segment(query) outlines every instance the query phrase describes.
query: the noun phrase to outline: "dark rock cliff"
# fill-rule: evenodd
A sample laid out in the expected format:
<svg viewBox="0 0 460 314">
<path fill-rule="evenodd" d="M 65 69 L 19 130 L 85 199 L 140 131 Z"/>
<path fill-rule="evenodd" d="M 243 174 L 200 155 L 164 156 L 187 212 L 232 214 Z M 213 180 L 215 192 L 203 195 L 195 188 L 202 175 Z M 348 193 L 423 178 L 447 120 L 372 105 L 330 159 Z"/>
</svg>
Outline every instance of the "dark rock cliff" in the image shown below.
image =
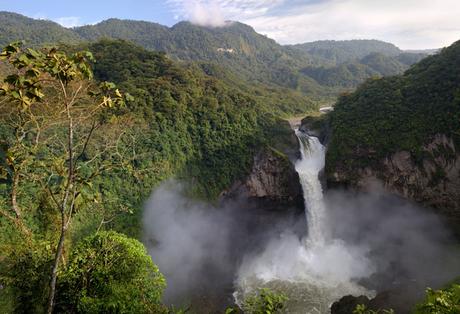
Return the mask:
<svg viewBox="0 0 460 314">
<path fill-rule="evenodd" d="M 303 212 L 303 201 L 302 190 L 297 172 L 294 165 L 299 155 L 299 144 L 295 133 L 287 121 L 280 121 L 276 134 L 272 138 L 268 139 L 268 144 L 261 148 L 254 157 L 252 167 L 248 175 L 234 183 L 231 188 L 225 191 L 221 195 L 221 201 L 226 201 L 234 199 L 244 199 L 245 202 L 251 205 L 248 207 L 261 209 L 267 211 L 286 211 L 290 209 L 296 209 Z"/>
<path fill-rule="evenodd" d="M 456 227 L 460 225 L 460 153 L 456 148 L 452 140 L 443 134 L 438 134 L 422 147 L 423 158 L 416 161 L 409 152 L 401 150 L 381 160 L 379 164 L 360 169 L 356 169 L 352 172 L 343 168 L 338 167 L 328 174 L 328 185 L 344 185 L 365 190 L 376 181 L 382 182 L 386 190 L 414 201 L 425 206 L 434 208 L 437 212 L 445 217 L 450 224 Z"/>
<path fill-rule="evenodd" d="M 235 183 L 230 190 L 225 193 L 225 198 L 242 197 L 257 204 L 267 210 L 285 210 L 291 208 L 303 208 L 303 202 L 302 191 L 298 176 L 293 164 L 285 154 L 273 148 L 265 148 L 258 153 L 254 158 L 254 162 L 250 174 L 242 180 Z"/>
<path fill-rule="evenodd" d="M 311 136 L 317 137 L 323 145 L 327 145 L 329 141 L 330 135 L 331 134 L 330 127 L 328 121 L 328 114 L 323 114 L 319 116 L 308 116 L 302 119 L 300 128 L 299 129 L 304 132 Z"/>
</svg>

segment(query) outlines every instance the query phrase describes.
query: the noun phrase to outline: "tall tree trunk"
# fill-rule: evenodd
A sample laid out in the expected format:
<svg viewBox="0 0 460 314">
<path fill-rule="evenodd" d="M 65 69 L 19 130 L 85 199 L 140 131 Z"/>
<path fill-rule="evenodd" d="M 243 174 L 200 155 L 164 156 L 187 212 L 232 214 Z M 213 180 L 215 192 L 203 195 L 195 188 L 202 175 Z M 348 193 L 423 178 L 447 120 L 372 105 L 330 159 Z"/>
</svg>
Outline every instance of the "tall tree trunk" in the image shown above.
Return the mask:
<svg viewBox="0 0 460 314">
<path fill-rule="evenodd" d="M 55 256 L 51 277 L 47 313 L 52 314 L 54 307 L 56 288 L 57 274 L 61 257 L 63 253 L 65 236 L 67 228 L 67 222 L 70 222 L 70 216 L 72 211 L 73 201 L 69 213 L 68 221 L 66 221 L 66 211 L 70 192 L 73 188 L 74 180 L 74 159 L 73 146 L 74 128 L 73 121 L 70 109 L 71 104 L 66 101 L 65 102 L 65 108 L 67 113 L 68 125 L 68 177 L 63 199 L 60 209 L 61 215 L 61 233 Z M 67 93 L 64 85 L 61 81 L 62 88 L 66 99 L 67 99 Z"/>
<path fill-rule="evenodd" d="M 48 306 L 47 313 L 52 314 L 54 306 L 56 288 L 57 276 L 59 265 L 63 253 L 66 230 L 65 221 L 65 216 L 63 215 L 62 219 L 61 232 L 60 237 L 55 256 L 51 275 L 50 288 L 48 302 Z"/>
<path fill-rule="evenodd" d="M 19 219 L 21 218 L 21 214 L 17 200 L 18 187 L 19 183 L 19 178 L 20 174 L 19 169 L 14 169 L 13 179 L 12 186 L 11 195 L 11 199 L 12 207 L 17 219 Z"/>
</svg>

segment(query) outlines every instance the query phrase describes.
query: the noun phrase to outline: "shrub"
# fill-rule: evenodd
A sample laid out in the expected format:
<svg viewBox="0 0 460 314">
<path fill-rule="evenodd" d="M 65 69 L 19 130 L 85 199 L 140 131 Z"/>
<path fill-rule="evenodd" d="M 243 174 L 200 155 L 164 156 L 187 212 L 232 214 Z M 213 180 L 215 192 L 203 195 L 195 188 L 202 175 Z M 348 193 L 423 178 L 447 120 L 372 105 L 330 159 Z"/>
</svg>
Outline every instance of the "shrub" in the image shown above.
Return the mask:
<svg viewBox="0 0 460 314">
<path fill-rule="evenodd" d="M 85 239 L 74 249 L 67 267 L 59 278 L 58 287 L 58 295 L 56 307 L 57 312 L 100 313 L 156 313 L 163 312 L 161 301 L 162 294 L 165 287 L 165 280 L 158 268 L 147 253 L 143 245 L 138 241 L 112 231 L 113 232 L 101 232 Z"/>
</svg>

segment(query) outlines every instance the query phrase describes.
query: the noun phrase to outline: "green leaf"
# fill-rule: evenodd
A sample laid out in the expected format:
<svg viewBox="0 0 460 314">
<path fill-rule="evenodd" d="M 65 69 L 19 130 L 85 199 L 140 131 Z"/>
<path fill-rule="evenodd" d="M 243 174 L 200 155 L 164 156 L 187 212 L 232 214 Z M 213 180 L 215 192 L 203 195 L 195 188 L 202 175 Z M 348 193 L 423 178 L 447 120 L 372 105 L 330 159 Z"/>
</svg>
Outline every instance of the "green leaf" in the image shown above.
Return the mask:
<svg viewBox="0 0 460 314">
<path fill-rule="evenodd" d="M 5 79 L 4 81 L 7 83 L 11 84 L 12 85 L 18 85 L 20 82 L 20 77 L 16 74 L 11 74 L 13 75 L 8 75 Z"/>
<path fill-rule="evenodd" d="M 28 70 L 25 73 L 26 77 L 35 78 L 39 77 L 41 73 L 40 72 L 39 70 L 35 68 L 32 68 Z"/>
<path fill-rule="evenodd" d="M 21 97 L 21 96 L 19 92 L 14 90 L 14 91 L 11 92 L 11 96 L 15 99 L 20 99 Z"/>
</svg>

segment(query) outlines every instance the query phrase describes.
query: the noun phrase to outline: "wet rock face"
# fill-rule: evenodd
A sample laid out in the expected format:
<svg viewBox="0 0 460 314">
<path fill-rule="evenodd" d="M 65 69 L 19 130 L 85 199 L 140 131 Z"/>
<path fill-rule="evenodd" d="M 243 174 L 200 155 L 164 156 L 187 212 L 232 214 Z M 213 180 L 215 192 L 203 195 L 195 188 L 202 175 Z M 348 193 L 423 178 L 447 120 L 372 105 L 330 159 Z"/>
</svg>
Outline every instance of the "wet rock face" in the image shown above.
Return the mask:
<svg viewBox="0 0 460 314">
<path fill-rule="evenodd" d="M 254 159 L 254 163 L 252 171 L 246 180 L 245 185 L 250 197 L 267 197 L 277 199 L 290 201 L 299 195 L 300 193 L 299 177 L 291 163 L 283 156 L 272 150 L 266 150 L 256 155 Z"/>
<path fill-rule="evenodd" d="M 333 303 L 331 307 L 331 314 L 352 314 L 358 305 L 364 305 L 367 307 L 370 301 L 366 296 L 361 296 L 357 297 L 350 295 L 342 297 L 339 301 Z"/>
<path fill-rule="evenodd" d="M 436 208 L 438 212 L 444 215 L 455 225 L 460 225 L 460 152 L 456 150 L 454 143 L 451 139 L 442 134 L 436 134 L 429 143 L 422 147 L 422 154 L 418 160 L 407 151 L 399 151 L 381 161 L 378 167 L 367 167 L 363 169 L 357 169 L 352 173 L 338 169 L 328 178 L 331 184 L 350 183 L 350 177 L 354 180 L 352 185 L 362 189 L 371 186 L 370 182 L 379 181 L 383 182 L 385 189 L 426 206 Z"/>
<path fill-rule="evenodd" d="M 250 174 L 243 180 L 235 183 L 230 190 L 223 194 L 223 198 L 245 198 L 253 202 L 259 203 L 259 205 L 267 210 L 285 210 L 293 207 L 298 208 L 303 208 L 303 202 L 302 191 L 298 175 L 293 164 L 286 155 L 273 149 L 265 148 L 254 157 L 254 162 Z"/>
<path fill-rule="evenodd" d="M 330 138 L 331 132 L 328 120 L 326 115 L 322 115 L 316 117 L 308 116 L 301 120 L 301 124 L 299 128 L 301 131 L 306 133 L 310 136 L 318 137 L 318 138 L 323 145 L 327 145 Z"/>
<path fill-rule="evenodd" d="M 405 285 L 396 286 L 389 290 L 383 291 L 377 294 L 374 298 L 370 299 L 365 296 L 354 296 L 348 295 L 333 303 L 331 307 L 331 314 L 352 314 L 357 305 L 364 305 L 367 309 L 381 313 L 384 310 L 392 310 L 398 314 L 409 314 L 413 312 L 414 306 L 424 298 L 424 288 L 413 284 L 407 284 Z"/>
</svg>

